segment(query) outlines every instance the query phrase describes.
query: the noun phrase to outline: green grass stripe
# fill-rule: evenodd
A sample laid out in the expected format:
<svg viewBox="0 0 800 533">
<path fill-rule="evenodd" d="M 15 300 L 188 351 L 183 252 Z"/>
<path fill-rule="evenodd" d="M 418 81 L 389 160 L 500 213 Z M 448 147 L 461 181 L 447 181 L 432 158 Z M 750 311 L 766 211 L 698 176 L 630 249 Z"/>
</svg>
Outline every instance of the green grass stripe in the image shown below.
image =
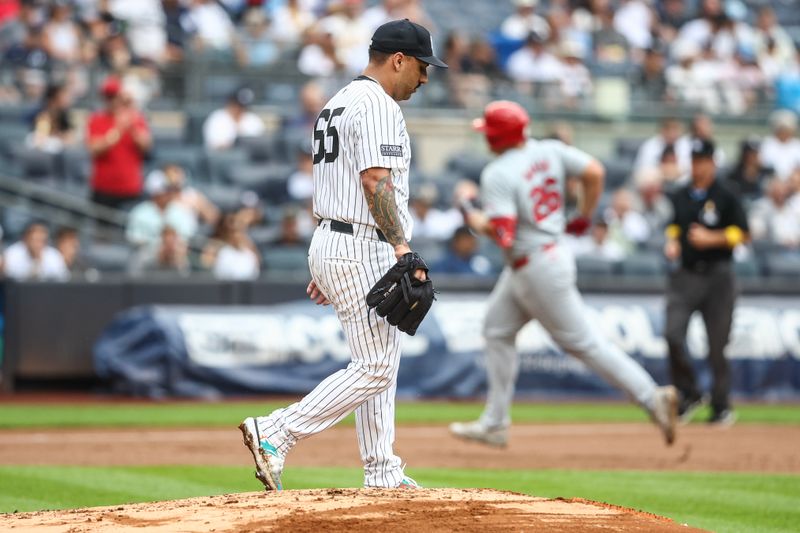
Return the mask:
<svg viewBox="0 0 800 533">
<path fill-rule="evenodd" d="M 800 476 L 723 473 L 614 471 L 425 469 L 408 469 L 409 474 L 426 487 L 487 487 L 547 497 L 581 497 L 647 511 L 672 518 L 680 523 L 722 532 L 795 532 L 800 521 Z M 1 466 L 0 471 L 0 512 L 5 512 L 117 504 L 259 490 L 261 485 L 252 477 L 252 469 L 244 467 L 205 467 L 185 466 L 163 467 L 23 467 Z M 284 476 L 284 484 L 289 488 L 355 487 L 361 484 L 361 470 L 351 468 L 331 468 L 289 467 Z"/>
<path fill-rule="evenodd" d="M 110 403 L 60 405 L 42 404 L 0 404 L 0 428 L 87 427 L 168 427 L 229 426 L 238 424 L 244 417 L 265 414 L 286 405 L 285 401 L 278 402 L 167 403 L 121 404 Z M 513 409 L 513 419 L 517 422 L 627 422 L 646 421 L 646 415 L 639 409 L 626 403 L 516 403 Z M 400 402 L 397 407 L 396 421 L 401 424 L 447 423 L 452 421 L 474 419 L 481 412 L 482 404 L 477 402 Z M 739 423 L 800 424 L 800 405 L 766 405 L 754 404 L 738 406 Z M 353 424 L 351 416 L 344 422 Z M 698 419 L 707 415 L 700 413 Z"/>
</svg>

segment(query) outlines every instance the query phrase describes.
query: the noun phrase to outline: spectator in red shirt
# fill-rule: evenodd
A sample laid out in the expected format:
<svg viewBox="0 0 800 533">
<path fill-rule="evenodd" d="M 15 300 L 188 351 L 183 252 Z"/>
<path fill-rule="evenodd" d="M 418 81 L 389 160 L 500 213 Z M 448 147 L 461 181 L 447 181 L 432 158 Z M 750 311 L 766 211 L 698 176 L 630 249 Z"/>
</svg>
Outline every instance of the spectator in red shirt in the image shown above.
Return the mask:
<svg viewBox="0 0 800 533">
<path fill-rule="evenodd" d="M 91 185 L 93 202 L 113 208 L 123 208 L 133 203 L 141 196 L 143 184 L 142 165 L 144 157 L 151 147 L 152 138 L 144 117 L 135 107 L 132 98 L 123 88 L 118 78 L 110 77 L 103 84 L 101 91 L 106 104 L 105 109 L 95 113 L 89 118 L 87 142 L 93 161 Z"/>
</svg>

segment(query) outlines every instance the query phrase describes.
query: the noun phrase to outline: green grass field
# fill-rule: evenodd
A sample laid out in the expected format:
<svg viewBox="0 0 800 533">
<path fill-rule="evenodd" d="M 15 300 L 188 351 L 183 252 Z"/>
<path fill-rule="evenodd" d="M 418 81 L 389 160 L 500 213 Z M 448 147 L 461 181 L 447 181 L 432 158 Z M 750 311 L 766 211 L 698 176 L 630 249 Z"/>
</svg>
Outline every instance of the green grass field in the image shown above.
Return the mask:
<svg viewBox="0 0 800 533">
<path fill-rule="evenodd" d="M 583 497 L 656 513 L 693 526 L 724 532 L 749 531 L 790 532 L 800 529 L 800 475 L 626 471 L 413 469 L 408 472 L 427 487 L 488 487 L 550 497 Z M 63 467 L 0 466 L 0 512 L 24 511 L 126 503 L 259 490 L 261 485 L 252 477 L 252 468 L 182 466 L 160 467 Z M 279 404 L 234 402 L 217 404 L 0 405 L 0 428 L 163 426 L 212 426 L 235 425 L 243 416 L 267 412 Z M 645 421 L 640 411 L 625 404 L 517 404 L 513 415 L 517 422 L 602 422 Z M 397 419 L 404 424 L 442 423 L 477 416 L 481 406 L 474 403 L 409 403 L 398 405 Z M 354 487 L 361 485 L 360 469 L 289 467 L 284 476 L 285 485 L 295 488 Z M 748 405 L 739 407 L 740 423 L 800 424 L 800 406 L 774 406 Z"/>
</svg>

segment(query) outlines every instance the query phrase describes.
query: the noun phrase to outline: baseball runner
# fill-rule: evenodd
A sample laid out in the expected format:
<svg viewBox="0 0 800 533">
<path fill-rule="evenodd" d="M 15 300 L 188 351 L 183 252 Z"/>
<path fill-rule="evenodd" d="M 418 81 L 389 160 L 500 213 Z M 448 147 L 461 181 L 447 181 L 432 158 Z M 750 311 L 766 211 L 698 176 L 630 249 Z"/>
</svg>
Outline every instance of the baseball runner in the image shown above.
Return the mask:
<svg viewBox="0 0 800 533">
<path fill-rule="evenodd" d="M 525 130 L 530 118 L 520 105 L 509 101 L 497 101 L 487 105 L 483 118 L 475 120 L 474 127 L 485 134 L 491 151 L 498 156 L 484 170 L 481 177 L 482 211 L 465 198 L 464 213 L 467 223 L 476 231 L 490 235 L 505 252 L 508 262 L 490 297 L 484 327 L 487 351 L 488 397 L 483 414 L 478 421 L 452 424 L 450 429 L 454 436 L 495 446 L 505 446 L 518 365 L 515 343 L 517 333 L 530 320 L 537 319 L 560 347 L 580 360 L 643 407 L 662 431 L 668 445 L 675 440 L 677 396 L 673 386 L 658 387 L 649 374 L 631 358 L 599 335 L 590 324 L 575 283 L 575 263 L 566 246 L 559 242 L 564 231 L 582 235 L 587 229 L 603 188 L 604 168 L 600 163 L 584 152 L 555 140 L 527 140 Z M 583 190 L 579 216 L 566 223 L 563 202 L 565 180 L 567 175 L 580 176 Z"/>
<path fill-rule="evenodd" d="M 313 134 L 314 213 L 320 221 L 310 244 L 309 265 L 312 278 L 306 293 L 318 304 L 333 304 L 352 353 L 348 367 L 329 376 L 301 401 L 262 417 L 247 417 L 239 427 L 257 466 L 256 476 L 268 490 L 280 490 L 285 456 L 297 441 L 327 429 L 355 410 L 359 449 L 364 465 L 364 487 L 418 487 L 415 481 L 404 474 L 400 458 L 393 453 L 396 380 L 401 350 L 401 331 L 412 335 L 432 304 L 434 293 L 424 261 L 408 247 L 413 224 L 408 210 L 410 146 L 403 115 L 397 101 L 406 100 L 428 80 L 427 66 L 448 67 L 433 54 L 431 36 L 424 27 L 406 20 L 390 21 L 377 29 L 372 38 L 369 64 L 364 73 L 338 92 L 319 114 Z"/>
</svg>

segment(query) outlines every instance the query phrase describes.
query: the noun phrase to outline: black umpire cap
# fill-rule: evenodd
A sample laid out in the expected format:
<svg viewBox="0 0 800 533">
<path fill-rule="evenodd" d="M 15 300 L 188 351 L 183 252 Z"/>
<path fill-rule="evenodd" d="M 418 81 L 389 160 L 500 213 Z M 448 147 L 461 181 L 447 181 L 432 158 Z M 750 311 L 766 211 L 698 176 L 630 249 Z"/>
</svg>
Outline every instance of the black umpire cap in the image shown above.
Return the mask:
<svg viewBox="0 0 800 533">
<path fill-rule="evenodd" d="M 422 26 L 406 19 L 387 22 L 377 28 L 372 38 L 370 49 L 386 53 L 393 53 L 400 52 L 406 55 L 414 57 L 430 65 L 442 68 L 448 68 L 447 64 L 433 54 L 432 38 L 429 31 Z"/>
<path fill-rule="evenodd" d="M 713 158 L 715 153 L 715 145 L 711 140 L 696 138 L 691 140 L 691 158 Z"/>
</svg>

